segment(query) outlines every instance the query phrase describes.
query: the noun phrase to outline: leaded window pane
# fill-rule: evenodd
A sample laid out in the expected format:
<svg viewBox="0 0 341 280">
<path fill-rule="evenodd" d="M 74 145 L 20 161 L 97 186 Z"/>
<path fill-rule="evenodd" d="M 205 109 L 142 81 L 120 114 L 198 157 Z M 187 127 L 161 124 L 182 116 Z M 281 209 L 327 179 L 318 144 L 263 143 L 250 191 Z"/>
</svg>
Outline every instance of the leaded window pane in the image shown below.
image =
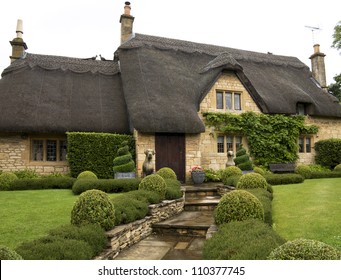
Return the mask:
<svg viewBox="0 0 341 280">
<path fill-rule="evenodd" d="M 228 92 L 225 94 L 226 109 L 232 109 L 232 93 Z"/>
<path fill-rule="evenodd" d="M 46 143 L 46 160 L 49 161 L 57 161 L 57 141 L 55 140 L 47 140 Z"/>
<path fill-rule="evenodd" d="M 217 109 L 223 109 L 223 93 L 221 92 L 217 92 L 216 95 L 216 103 Z"/>
<path fill-rule="evenodd" d="M 234 93 L 234 109 L 237 110 L 241 110 L 241 94 L 237 93 Z"/>
<path fill-rule="evenodd" d="M 32 143 L 32 154 L 31 156 L 33 161 L 43 161 L 43 140 L 33 140 Z"/>
<path fill-rule="evenodd" d="M 218 136 L 217 139 L 217 149 L 218 153 L 224 153 L 224 136 Z"/>
<path fill-rule="evenodd" d="M 60 142 L 59 140 L 59 160 L 62 161 L 66 161 L 67 149 L 67 141 L 65 141 L 61 140 Z"/>
</svg>

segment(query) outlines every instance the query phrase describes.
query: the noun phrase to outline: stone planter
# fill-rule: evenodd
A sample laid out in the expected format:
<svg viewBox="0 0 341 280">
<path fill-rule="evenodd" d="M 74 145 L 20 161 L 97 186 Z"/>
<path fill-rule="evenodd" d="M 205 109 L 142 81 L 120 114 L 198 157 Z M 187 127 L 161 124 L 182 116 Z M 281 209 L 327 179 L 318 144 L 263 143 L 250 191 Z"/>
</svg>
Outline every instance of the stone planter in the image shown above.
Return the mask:
<svg viewBox="0 0 341 280">
<path fill-rule="evenodd" d="M 117 179 L 125 179 L 136 178 L 136 176 L 135 172 L 117 172 L 114 174 L 114 178 Z"/>
<path fill-rule="evenodd" d="M 205 172 L 201 171 L 197 171 L 199 172 L 192 172 L 191 174 L 192 180 L 194 183 L 195 184 L 200 184 L 204 182 L 205 178 Z"/>
</svg>

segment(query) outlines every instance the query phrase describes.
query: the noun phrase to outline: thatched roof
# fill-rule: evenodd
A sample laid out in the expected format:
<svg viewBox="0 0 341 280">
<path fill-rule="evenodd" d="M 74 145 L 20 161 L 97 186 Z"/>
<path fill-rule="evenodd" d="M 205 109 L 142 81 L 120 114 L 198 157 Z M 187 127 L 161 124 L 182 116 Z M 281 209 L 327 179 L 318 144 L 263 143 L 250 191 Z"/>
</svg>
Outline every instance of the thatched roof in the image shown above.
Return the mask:
<svg viewBox="0 0 341 280">
<path fill-rule="evenodd" d="M 73 58 L 31 54 L 27 53 L 24 58 L 14 61 L 2 74 L 0 82 L 0 93 L 1 97 L 0 108 L 0 132 L 40 132 L 63 133 L 67 131 L 80 131 L 130 133 L 128 115 L 125 104 L 119 70 L 118 63 L 113 61 L 86 60 Z"/>
<path fill-rule="evenodd" d="M 116 61 L 108 61 L 28 54 L 23 58 L 12 63 L 3 73 L 0 82 L 0 131 L 12 132 L 50 132 L 83 131 L 129 133 L 132 127 L 141 132 L 194 133 L 204 132 L 205 128 L 198 114 L 200 103 L 224 70 L 234 71 L 263 113 L 296 114 L 297 103 L 309 104 L 309 114 L 314 116 L 333 117 L 341 117 L 341 108 L 336 98 L 321 89 L 314 80 L 308 67 L 296 58 L 255 52 L 139 34 L 135 34 L 133 38 L 120 46 L 116 53 Z"/>
<path fill-rule="evenodd" d="M 296 114 L 297 103 L 305 103 L 310 104 L 309 114 L 316 116 L 341 117 L 341 108 L 336 99 L 331 95 L 322 90 L 313 79 L 308 67 L 296 58 L 292 57 L 259 53 L 229 48 L 138 34 L 135 34 L 134 38 L 123 44 L 118 50 L 117 54 L 120 60 L 124 92 L 132 123 L 137 130 L 145 132 L 172 132 L 195 133 L 204 132 L 204 126 L 197 113 L 200 103 L 223 70 L 234 70 L 261 110 L 265 113 Z"/>
</svg>

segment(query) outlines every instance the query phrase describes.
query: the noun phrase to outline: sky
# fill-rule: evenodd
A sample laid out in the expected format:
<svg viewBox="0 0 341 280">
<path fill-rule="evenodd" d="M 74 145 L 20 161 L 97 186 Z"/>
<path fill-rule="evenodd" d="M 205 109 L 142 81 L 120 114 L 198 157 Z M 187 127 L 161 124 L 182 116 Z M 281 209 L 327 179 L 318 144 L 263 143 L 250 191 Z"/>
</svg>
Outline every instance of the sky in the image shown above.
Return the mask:
<svg viewBox="0 0 341 280">
<path fill-rule="evenodd" d="M 335 25 L 341 20 L 341 1 L 329 0 L 271 0 L 162 0 L 131 0 L 131 14 L 135 17 L 134 26 L 134 32 L 139 33 L 222 46 L 252 51 L 297 57 L 310 68 L 311 64 L 309 57 L 313 54 L 313 44 L 319 43 L 321 52 L 326 54 L 325 60 L 327 79 L 327 84 L 334 83 L 333 77 L 341 72 L 341 52 L 331 47 L 333 34 Z M 56 1 L 38 0 L 0 0 L 0 72 L 10 64 L 11 47 L 9 41 L 16 37 L 16 27 L 17 19 L 22 19 L 24 31 L 23 37 L 28 47 L 28 53 L 55 55 L 84 58 L 92 57 L 100 54 L 107 59 L 111 59 L 120 42 L 120 25 L 119 20 L 123 10 L 125 0 L 60 0 Z M 305 26 L 310 26 L 320 28 L 314 31 Z"/>
</svg>

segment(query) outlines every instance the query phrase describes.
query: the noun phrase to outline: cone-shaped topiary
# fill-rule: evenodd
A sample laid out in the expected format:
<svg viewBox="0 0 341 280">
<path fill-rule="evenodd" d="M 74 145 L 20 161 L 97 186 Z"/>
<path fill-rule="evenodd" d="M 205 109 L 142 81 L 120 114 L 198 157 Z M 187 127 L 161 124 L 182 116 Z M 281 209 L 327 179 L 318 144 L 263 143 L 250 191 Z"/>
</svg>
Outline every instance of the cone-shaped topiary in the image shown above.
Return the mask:
<svg viewBox="0 0 341 280">
<path fill-rule="evenodd" d="M 117 156 L 113 161 L 113 170 L 115 173 L 118 172 L 133 172 L 135 169 L 135 163 L 129 150 L 128 142 L 127 141 L 123 141 L 120 148 L 118 149 Z"/>
<path fill-rule="evenodd" d="M 314 240 L 304 239 L 295 239 L 297 240 L 289 241 L 277 248 L 272 251 L 267 259 L 274 260 L 340 260 L 341 255 L 339 251 L 335 248 L 322 242 Z"/>
<path fill-rule="evenodd" d="M 157 192 L 160 196 L 161 199 L 165 199 L 166 188 L 167 186 L 165 181 L 161 176 L 156 174 L 151 174 L 153 175 L 149 175 L 142 179 L 142 180 L 139 185 L 139 189 L 144 190 L 152 191 Z"/>
<path fill-rule="evenodd" d="M 233 221 L 241 221 L 253 218 L 257 219 L 264 220 L 264 210 L 262 205 L 258 198 L 252 194 L 246 191 L 242 190 L 234 190 L 236 191 L 229 192 L 223 195 L 218 204 L 214 212 L 214 217 L 216 224 L 220 225 L 226 223 Z"/>
<path fill-rule="evenodd" d="M 79 226 L 89 224 L 96 224 L 100 225 L 103 229 L 108 230 L 114 226 L 115 222 L 115 212 L 113 204 L 106 193 L 102 191 L 98 190 L 90 190 L 81 194 L 78 199 L 75 203 L 71 213 L 71 224 Z"/>
<path fill-rule="evenodd" d="M 252 163 L 248 154 L 247 155 L 247 151 L 241 145 L 238 149 L 236 154 L 236 158 L 234 160 L 236 166 L 245 171 L 246 170 L 253 170 L 252 165 Z"/>
</svg>

